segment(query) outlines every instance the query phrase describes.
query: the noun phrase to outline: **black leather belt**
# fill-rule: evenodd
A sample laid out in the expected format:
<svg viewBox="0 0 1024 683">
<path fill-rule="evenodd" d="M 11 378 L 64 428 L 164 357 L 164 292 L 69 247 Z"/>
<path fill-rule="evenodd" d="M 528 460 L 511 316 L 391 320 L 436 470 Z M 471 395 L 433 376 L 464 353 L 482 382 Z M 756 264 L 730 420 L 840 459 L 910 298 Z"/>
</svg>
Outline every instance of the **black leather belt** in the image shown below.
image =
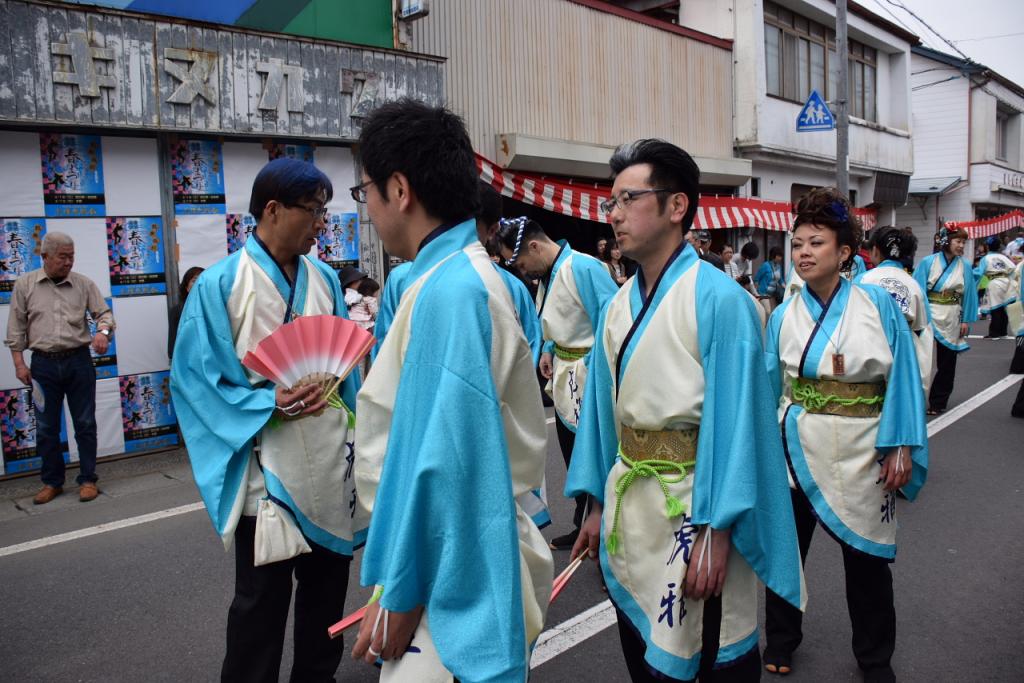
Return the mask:
<svg viewBox="0 0 1024 683">
<path fill-rule="evenodd" d="M 75 347 L 77 348 L 58 351 L 50 351 L 32 350 L 33 354 L 46 359 L 55 360 L 66 359 L 84 352 L 88 352 L 88 346 Z"/>
</svg>

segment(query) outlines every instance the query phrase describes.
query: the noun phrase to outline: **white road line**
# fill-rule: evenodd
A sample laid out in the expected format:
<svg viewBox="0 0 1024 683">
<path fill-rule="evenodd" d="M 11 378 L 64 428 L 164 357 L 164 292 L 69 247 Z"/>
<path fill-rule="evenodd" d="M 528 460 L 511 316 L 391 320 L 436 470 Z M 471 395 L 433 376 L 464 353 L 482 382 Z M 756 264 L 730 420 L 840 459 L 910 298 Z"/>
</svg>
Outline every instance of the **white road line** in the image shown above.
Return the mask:
<svg viewBox="0 0 1024 683">
<path fill-rule="evenodd" d="M 936 434 L 981 406 L 999 394 L 1021 381 L 1024 375 L 1015 375 L 1011 374 L 952 409 L 930 421 L 928 425 L 928 436 L 932 437 Z"/>
<path fill-rule="evenodd" d="M 542 633 L 539 637 L 532 656 L 530 668 L 534 669 L 616 623 L 616 613 L 609 600 L 605 600 L 568 620 Z"/>
<path fill-rule="evenodd" d="M 165 510 L 98 525 L 5 547 L 0 548 L 0 557 L 8 556 L 66 542 L 88 537 L 107 532 L 139 525 L 203 509 L 206 508 L 202 502 L 198 502 Z"/>
</svg>

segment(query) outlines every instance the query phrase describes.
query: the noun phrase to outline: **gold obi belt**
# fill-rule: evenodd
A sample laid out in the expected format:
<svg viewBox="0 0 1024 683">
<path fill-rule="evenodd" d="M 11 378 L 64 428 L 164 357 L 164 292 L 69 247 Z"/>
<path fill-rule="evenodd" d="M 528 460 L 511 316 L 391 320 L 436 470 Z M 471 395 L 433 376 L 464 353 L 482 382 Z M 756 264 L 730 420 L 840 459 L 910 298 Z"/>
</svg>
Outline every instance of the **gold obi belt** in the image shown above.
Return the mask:
<svg viewBox="0 0 1024 683">
<path fill-rule="evenodd" d="M 627 472 L 620 476 L 615 486 L 615 505 L 610 533 L 606 540 L 606 548 L 609 554 L 616 554 L 621 540 L 618 533 L 622 499 L 628 489 L 639 478 L 652 478 L 657 481 L 666 501 L 666 516 L 670 519 L 684 514 L 686 510 L 684 503 L 670 493 L 668 486 L 682 481 L 695 464 L 699 432 L 698 427 L 682 430 L 637 430 L 620 424 L 620 439 L 618 455 L 623 464 L 629 468 Z"/>
<path fill-rule="evenodd" d="M 1004 278 L 1008 277 L 1008 274 L 1004 272 L 1000 272 L 998 273 L 990 274 L 986 274 L 990 281 L 995 279 Z"/>
<path fill-rule="evenodd" d="M 561 360 L 571 362 L 584 358 L 590 352 L 590 347 L 582 348 L 577 348 L 563 347 L 555 343 L 554 350 L 555 356 Z"/>
<path fill-rule="evenodd" d="M 959 304 L 962 300 L 962 293 L 957 290 L 948 290 L 934 291 L 930 290 L 927 295 L 929 302 L 938 304 L 949 305 L 954 305 Z"/>
<path fill-rule="evenodd" d="M 851 383 L 828 380 L 801 378 L 794 378 L 791 384 L 791 391 L 793 402 L 801 406 L 809 413 L 853 417 L 877 417 L 881 413 L 886 387 L 886 383 Z"/>
</svg>

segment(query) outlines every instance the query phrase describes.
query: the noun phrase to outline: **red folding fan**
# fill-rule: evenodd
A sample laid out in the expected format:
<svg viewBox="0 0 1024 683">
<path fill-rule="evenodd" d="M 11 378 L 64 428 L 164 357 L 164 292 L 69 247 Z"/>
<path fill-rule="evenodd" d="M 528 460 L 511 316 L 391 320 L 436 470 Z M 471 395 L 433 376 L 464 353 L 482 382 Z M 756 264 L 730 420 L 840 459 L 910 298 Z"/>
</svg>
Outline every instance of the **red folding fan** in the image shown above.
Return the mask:
<svg viewBox="0 0 1024 683">
<path fill-rule="evenodd" d="M 289 388 L 299 385 L 320 384 L 325 398 L 330 396 L 369 351 L 376 341 L 372 334 L 349 320 L 334 315 L 302 316 L 283 325 L 259 342 L 255 349 L 247 353 L 242 362 L 244 366 L 278 385 Z"/>
</svg>

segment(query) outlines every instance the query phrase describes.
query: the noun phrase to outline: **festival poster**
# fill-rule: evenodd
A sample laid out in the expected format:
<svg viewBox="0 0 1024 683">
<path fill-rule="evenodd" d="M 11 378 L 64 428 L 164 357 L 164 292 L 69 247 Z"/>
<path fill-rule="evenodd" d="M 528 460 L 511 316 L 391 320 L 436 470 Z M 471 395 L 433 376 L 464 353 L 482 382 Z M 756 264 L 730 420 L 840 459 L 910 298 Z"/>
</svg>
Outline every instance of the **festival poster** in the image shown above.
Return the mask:
<svg viewBox="0 0 1024 683">
<path fill-rule="evenodd" d="M 39 470 L 41 466 L 41 457 L 36 454 L 36 419 L 35 408 L 32 404 L 32 389 L 26 387 L 0 391 L 0 445 L 3 455 L 2 474 L 11 474 Z M 66 463 L 70 462 L 67 433 L 62 410 L 60 437 L 62 452 Z"/>
<path fill-rule="evenodd" d="M 40 140 L 44 206 L 46 217 L 96 217 L 105 215 L 105 202 L 101 144 L 99 136 L 55 133 L 40 133 Z"/>
<path fill-rule="evenodd" d="M 116 334 L 110 336 L 107 352 L 102 355 L 97 354 L 90 345 L 90 353 L 96 372 L 97 379 L 107 379 L 117 377 L 118 373 L 116 349 Z M 86 318 L 91 337 L 95 337 L 98 331 L 97 322 L 87 310 Z M 105 302 L 108 308 L 112 309 L 113 304 L 111 298 L 106 298 Z"/>
<path fill-rule="evenodd" d="M 169 371 L 156 372 L 119 377 L 125 446 L 125 452 L 135 452 L 159 449 L 177 445 L 176 417 L 171 400 L 169 384 Z"/>
<path fill-rule="evenodd" d="M 171 144 L 170 155 L 173 199 L 175 206 L 175 213 L 180 215 L 225 213 L 225 186 L 221 143 L 213 140 L 180 140 Z"/>
<path fill-rule="evenodd" d="M 46 228 L 46 221 L 42 218 L 4 218 L 0 220 L 3 227 L 3 233 L 0 239 L 0 304 L 9 304 L 15 280 L 24 273 L 40 268 L 42 264 L 40 251 Z"/>
<path fill-rule="evenodd" d="M 229 254 L 233 253 L 241 248 L 255 229 L 257 223 L 255 219 L 251 214 L 245 213 L 230 214 L 230 213 L 226 215 L 227 249 Z"/>
<path fill-rule="evenodd" d="M 106 222 L 111 289 L 113 296 L 143 296 L 167 293 L 164 267 L 164 252 L 162 219 L 157 216 L 144 217 L 108 217 Z"/>
<path fill-rule="evenodd" d="M 320 260 L 338 270 L 347 265 L 357 266 L 359 259 L 359 222 L 357 213 L 330 213 L 327 218 L 325 228 L 318 236 L 318 254 Z"/>
<path fill-rule="evenodd" d="M 269 148 L 269 160 L 272 161 L 281 158 L 290 158 L 305 161 L 310 163 L 314 163 L 314 146 L 306 144 L 276 143 Z"/>
</svg>

